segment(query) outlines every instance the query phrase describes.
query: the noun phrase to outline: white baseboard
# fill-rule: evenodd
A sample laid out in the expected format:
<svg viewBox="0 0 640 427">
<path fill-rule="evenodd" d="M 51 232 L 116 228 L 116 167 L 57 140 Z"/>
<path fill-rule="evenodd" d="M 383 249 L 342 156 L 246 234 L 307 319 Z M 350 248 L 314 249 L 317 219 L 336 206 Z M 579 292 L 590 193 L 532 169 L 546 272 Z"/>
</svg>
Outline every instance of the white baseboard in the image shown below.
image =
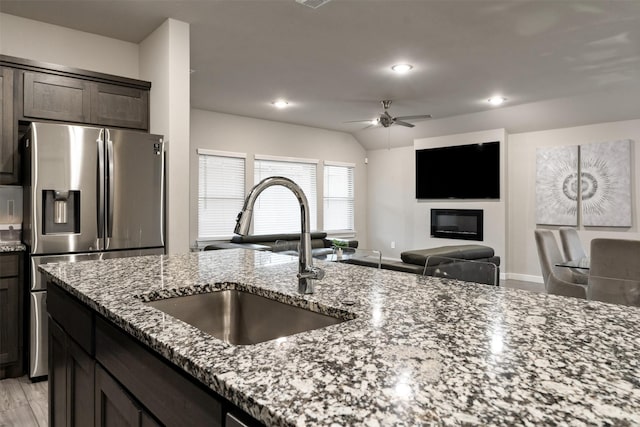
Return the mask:
<svg viewBox="0 0 640 427">
<path fill-rule="evenodd" d="M 505 273 L 506 279 L 507 279 L 524 281 L 538 283 L 544 283 L 543 277 L 539 276 L 522 274 L 514 273 Z"/>
</svg>

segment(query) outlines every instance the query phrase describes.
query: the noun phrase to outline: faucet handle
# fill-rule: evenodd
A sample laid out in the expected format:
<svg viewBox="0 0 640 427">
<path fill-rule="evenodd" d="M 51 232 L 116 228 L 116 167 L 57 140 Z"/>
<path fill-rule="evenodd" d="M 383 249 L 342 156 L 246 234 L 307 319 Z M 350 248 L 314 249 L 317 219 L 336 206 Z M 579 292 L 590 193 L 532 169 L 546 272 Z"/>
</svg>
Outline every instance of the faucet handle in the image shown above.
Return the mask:
<svg viewBox="0 0 640 427">
<path fill-rule="evenodd" d="M 325 271 L 322 269 L 318 267 L 307 267 L 304 272 L 300 272 L 297 274 L 297 278 L 300 279 L 312 279 L 319 280 L 323 279 L 325 275 Z"/>
</svg>

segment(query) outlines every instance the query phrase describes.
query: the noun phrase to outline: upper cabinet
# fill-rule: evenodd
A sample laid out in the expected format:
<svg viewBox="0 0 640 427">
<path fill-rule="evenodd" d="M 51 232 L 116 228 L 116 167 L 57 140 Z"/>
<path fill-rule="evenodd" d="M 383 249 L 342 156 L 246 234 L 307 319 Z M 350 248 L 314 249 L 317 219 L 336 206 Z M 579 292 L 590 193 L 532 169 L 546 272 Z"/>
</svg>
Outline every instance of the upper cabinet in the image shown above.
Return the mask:
<svg viewBox="0 0 640 427">
<path fill-rule="evenodd" d="M 14 70 L 6 67 L 0 67 L 0 184 L 13 184 L 18 182 L 19 165 L 18 144 L 17 137 L 15 137 L 14 104 Z"/>
<path fill-rule="evenodd" d="M 23 118 L 28 119 L 42 119 L 135 129 L 148 130 L 149 103 L 149 90 L 62 76 L 31 72 L 24 72 L 23 79 Z"/>
<path fill-rule="evenodd" d="M 148 129 L 149 103 L 149 91 L 134 88 L 118 86 L 113 84 L 93 83 L 91 86 L 91 123 L 100 125 L 120 127 L 140 129 Z"/>
<path fill-rule="evenodd" d="M 149 131 L 149 94 L 151 83 L 144 81 L 8 56 L 0 54 L 0 184 L 20 184 L 20 154 L 17 142 L 29 121 L 51 121 L 132 129 L 145 131 Z"/>
<path fill-rule="evenodd" d="M 83 123 L 91 123 L 91 89 L 90 82 L 79 79 L 41 73 L 24 72 L 23 109 L 23 117 L 28 118 L 36 118 Z"/>
</svg>

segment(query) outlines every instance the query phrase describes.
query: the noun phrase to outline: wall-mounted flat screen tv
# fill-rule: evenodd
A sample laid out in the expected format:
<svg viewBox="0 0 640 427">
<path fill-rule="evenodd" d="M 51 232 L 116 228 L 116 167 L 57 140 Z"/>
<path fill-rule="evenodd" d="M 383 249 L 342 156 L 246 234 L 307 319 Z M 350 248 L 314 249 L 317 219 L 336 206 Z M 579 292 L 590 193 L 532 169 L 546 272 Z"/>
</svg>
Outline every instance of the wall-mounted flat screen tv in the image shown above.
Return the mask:
<svg viewBox="0 0 640 427">
<path fill-rule="evenodd" d="M 416 199 L 500 199 L 500 145 L 498 141 L 474 144 L 433 148 L 416 150 Z"/>
</svg>

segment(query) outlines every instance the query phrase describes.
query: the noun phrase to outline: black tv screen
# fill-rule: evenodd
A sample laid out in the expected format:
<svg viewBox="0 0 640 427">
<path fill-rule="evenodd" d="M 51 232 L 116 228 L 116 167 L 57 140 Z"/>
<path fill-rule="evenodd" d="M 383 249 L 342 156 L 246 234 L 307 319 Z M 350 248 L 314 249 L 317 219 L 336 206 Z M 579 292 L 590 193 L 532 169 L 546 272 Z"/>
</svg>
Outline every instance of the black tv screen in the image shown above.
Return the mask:
<svg viewBox="0 0 640 427">
<path fill-rule="evenodd" d="M 477 144 L 442 147 L 416 150 L 416 199 L 500 199 L 500 151 L 499 142 L 486 142 Z"/>
</svg>

